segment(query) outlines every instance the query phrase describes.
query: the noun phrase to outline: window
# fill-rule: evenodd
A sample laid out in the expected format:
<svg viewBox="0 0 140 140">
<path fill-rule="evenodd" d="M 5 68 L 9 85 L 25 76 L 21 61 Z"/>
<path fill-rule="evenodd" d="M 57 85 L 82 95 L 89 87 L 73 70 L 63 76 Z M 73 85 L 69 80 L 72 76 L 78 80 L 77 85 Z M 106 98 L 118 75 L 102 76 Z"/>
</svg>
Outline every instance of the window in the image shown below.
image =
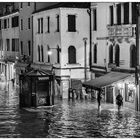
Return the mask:
<svg viewBox="0 0 140 140">
<path fill-rule="evenodd" d="M 0 39 L 0 50 L 3 50 L 3 41 L 4 40 Z"/>
<path fill-rule="evenodd" d="M 96 31 L 97 29 L 97 14 L 96 9 L 93 9 L 93 30 Z"/>
<path fill-rule="evenodd" d="M 115 50 L 115 60 L 116 66 L 119 66 L 120 60 L 120 50 L 119 45 L 116 45 Z"/>
<path fill-rule="evenodd" d="M 124 3 L 124 24 L 129 24 L 129 3 Z"/>
<path fill-rule="evenodd" d="M 23 3 L 21 1 L 20 6 L 21 9 L 23 7 Z"/>
<path fill-rule="evenodd" d="M 7 51 L 10 51 L 10 41 L 11 40 L 7 39 L 6 40 Z"/>
<path fill-rule="evenodd" d="M 30 6 L 30 2 L 28 2 L 28 6 Z"/>
<path fill-rule="evenodd" d="M 28 29 L 32 28 L 30 26 L 30 18 L 28 18 Z"/>
<path fill-rule="evenodd" d="M 76 50 L 74 46 L 70 46 L 68 49 L 68 63 L 71 64 L 75 64 L 76 62 Z"/>
<path fill-rule="evenodd" d="M 136 49 L 135 45 L 132 45 L 130 48 L 130 67 L 134 68 L 136 65 Z"/>
<path fill-rule="evenodd" d="M 47 24 L 48 22 L 48 27 L 47 31 L 49 34 L 50 30 L 50 17 L 47 17 L 47 22 L 48 20 Z"/>
<path fill-rule="evenodd" d="M 59 32 L 59 15 L 57 15 L 56 19 L 57 17 L 57 30 L 55 31 Z"/>
<path fill-rule="evenodd" d="M 7 19 L 4 19 L 4 29 L 8 28 L 7 27 Z"/>
<path fill-rule="evenodd" d="M 20 17 L 16 16 L 12 18 L 12 27 L 18 27 L 19 25 L 19 18 Z"/>
<path fill-rule="evenodd" d="M 121 25 L 121 4 L 118 4 L 117 7 L 117 24 L 120 25 Z"/>
<path fill-rule="evenodd" d="M 31 53 L 31 41 L 28 41 L 28 54 L 30 57 Z"/>
<path fill-rule="evenodd" d="M 38 19 L 38 33 L 40 33 L 40 19 Z"/>
<path fill-rule="evenodd" d="M 0 22 L 0 30 L 2 29 L 1 26 L 2 26 L 1 23 L 1 19 Z"/>
<path fill-rule="evenodd" d="M 48 63 L 50 63 L 50 55 L 48 54 Z M 50 51 L 50 49 L 48 45 L 47 46 L 48 53 Z"/>
<path fill-rule="evenodd" d="M 133 2 L 132 5 L 132 24 L 136 24 L 137 18 L 137 5 L 136 4 L 138 3 Z"/>
<path fill-rule="evenodd" d="M 21 50 L 21 55 L 23 55 L 23 41 L 20 42 Z"/>
<path fill-rule="evenodd" d="M 96 63 L 97 63 L 97 45 L 95 43 L 94 48 L 94 58 L 93 62 Z"/>
<path fill-rule="evenodd" d="M 74 15 L 68 15 L 68 31 L 71 32 L 76 32 L 76 16 Z"/>
<path fill-rule="evenodd" d="M 110 24 L 112 27 L 113 23 L 114 17 L 113 14 L 114 16 L 113 11 L 113 6 L 110 6 Z"/>
<path fill-rule="evenodd" d="M 23 30 L 23 19 L 21 19 L 21 30 Z"/>
<path fill-rule="evenodd" d="M 12 51 L 14 51 L 18 52 L 19 50 L 19 39 L 12 39 Z"/>
<path fill-rule="evenodd" d="M 43 18 L 41 18 L 41 33 L 43 33 Z"/>
<path fill-rule="evenodd" d="M 7 26 L 9 29 L 9 17 L 7 20 Z"/>
<path fill-rule="evenodd" d="M 44 57 L 43 50 L 43 46 L 41 44 L 41 50 L 42 62 L 44 62 Z"/>
<path fill-rule="evenodd" d="M 38 60 L 40 63 L 40 46 L 38 46 Z"/>
<path fill-rule="evenodd" d="M 109 50 L 109 63 L 113 63 L 113 47 L 114 46 L 110 45 Z"/>
<path fill-rule="evenodd" d="M 58 45 L 57 48 L 57 63 L 60 63 L 60 49 Z"/>
</svg>

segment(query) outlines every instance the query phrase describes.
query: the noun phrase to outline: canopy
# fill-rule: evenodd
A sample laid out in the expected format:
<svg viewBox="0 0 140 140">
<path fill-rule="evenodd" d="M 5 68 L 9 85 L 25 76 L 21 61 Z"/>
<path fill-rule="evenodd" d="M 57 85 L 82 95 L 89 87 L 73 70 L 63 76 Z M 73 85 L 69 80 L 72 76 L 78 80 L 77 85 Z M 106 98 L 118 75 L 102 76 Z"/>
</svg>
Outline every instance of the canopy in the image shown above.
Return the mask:
<svg viewBox="0 0 140 140">
<path fill-rule="evenodd" d="M 87 81 L 83 83 L 83 86 L 88 87 L 90 87 L 96 89 L 100 89 L 100 88 L 105 86 L 110 85 L 113 83 L 126 78 L 132 75 L 130 74 L 129 74 L 118 72 L 111 72 L 103 76 L 101 76 L 98 78 L 96 78 L 92 80 Z"/>
</svg>

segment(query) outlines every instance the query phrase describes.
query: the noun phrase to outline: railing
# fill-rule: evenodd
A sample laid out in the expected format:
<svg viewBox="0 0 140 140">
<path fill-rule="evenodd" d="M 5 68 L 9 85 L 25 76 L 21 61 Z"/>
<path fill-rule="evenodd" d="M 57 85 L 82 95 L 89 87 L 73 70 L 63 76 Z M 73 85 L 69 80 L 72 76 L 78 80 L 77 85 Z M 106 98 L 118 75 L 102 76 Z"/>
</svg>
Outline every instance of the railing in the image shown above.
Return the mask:
<svg viewBox="0 0 140 140">
<path fill-rule="evenodd" d="M 111 26 L 109 25 L 107 26 L 108 30 L 108 36 L 111 37 L 131 37 L 136 35 L 136 24 L 128 24 L 126 25 L 115 25 Z"/>
<path fill-rule="evenodd" d="M 17 56 L 18 58 L 19 56 L 19 52 L 5 51 L 1 51 L 0 54 L 0 59 L 2 59 L 6 61 L 15 61 Z"/>
</svg>

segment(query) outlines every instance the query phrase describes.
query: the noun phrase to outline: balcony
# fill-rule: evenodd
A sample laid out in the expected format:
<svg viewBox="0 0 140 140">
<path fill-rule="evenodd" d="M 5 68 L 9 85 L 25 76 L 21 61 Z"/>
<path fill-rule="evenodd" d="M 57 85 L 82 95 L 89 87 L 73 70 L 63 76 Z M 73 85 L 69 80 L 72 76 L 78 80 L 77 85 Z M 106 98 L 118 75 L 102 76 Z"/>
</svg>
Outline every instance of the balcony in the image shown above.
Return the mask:
<svg viewBox="0 0 140 140">
<path fill-rule="evenodd" d="M 108 30 L 108 37 L 135 37 L 136 33 L 136 24 L 129 24 L 125 25 L 117 25 L 109 26 L 111 25 L 107 26 Z"/>
<path fill-rule="evenodd" d="M 5 51 L 1 51 L 1 55 L 2 53 L 1 58 L 2 59 L 5 61 L 15 62 L 17 56 L 18 58 L 19 56 L 19 52 Z"/>
</svg>

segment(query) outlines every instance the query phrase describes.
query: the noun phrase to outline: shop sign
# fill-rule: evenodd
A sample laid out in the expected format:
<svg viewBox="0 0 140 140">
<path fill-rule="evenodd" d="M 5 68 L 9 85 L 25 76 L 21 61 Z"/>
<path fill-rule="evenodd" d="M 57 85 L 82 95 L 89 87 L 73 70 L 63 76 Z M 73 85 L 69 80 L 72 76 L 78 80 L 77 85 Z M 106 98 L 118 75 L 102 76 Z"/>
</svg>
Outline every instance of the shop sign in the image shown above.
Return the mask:
<svg viewBox="0 0 140 140">
<path fill-rule="evenodd" d="M 116 64 L 114 63 L 108 63 L 108 68 L 116 68 Z"/>
<path fill-rule="evenodd" d="M 119 26 L 115 25 L 117 26 L 109 26 L 108 29 L 108 33 L 109 37 L 117 36 L 120 37 L 118 36 L 123 36 L 127 37 L 128 35 L 128 37 L 132 36 L 133 32 L 132 34 L 132 26 L 126 26 L 128 25 L 123 26 Z"/>
<path fill-rule="evenodd" d="M 49 77 L 38 77 L 39 82 L 40 81 L 45 80 L 49 80 Z"/>
</svg>

